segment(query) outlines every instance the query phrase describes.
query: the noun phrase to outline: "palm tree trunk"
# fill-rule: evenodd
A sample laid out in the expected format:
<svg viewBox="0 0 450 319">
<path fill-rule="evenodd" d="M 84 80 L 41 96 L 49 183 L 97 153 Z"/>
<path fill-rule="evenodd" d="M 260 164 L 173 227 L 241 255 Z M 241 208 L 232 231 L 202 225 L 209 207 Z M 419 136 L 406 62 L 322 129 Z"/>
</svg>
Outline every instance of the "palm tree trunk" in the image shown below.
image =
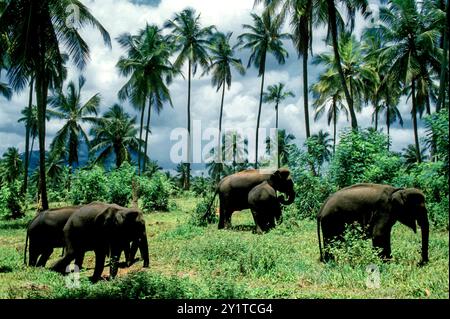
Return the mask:
<svg viewBox="0 0 450 319">
<path fill-rule="evenodd" d="M 264 86 L 265 74 L 265 72 L 266 54 L 264 52 L 264 56 L 262 60 L 263 62 L 263 68 L 260 93 L 260 98 L 258 112 L 257 121 L 256 132 L 256 136 L 255 155 L 255 169 L 259 168 L 258 167 L 258 150 L 259 134 L 258 134 L 260 123 L 260 119 L 262 107 L 262 102 Z"/>
<path fill-rule="evenodd" d="M 447 76 L 446 68 L 448 68 L 448 60 L 447 60 L 449 48 L 448 29 L 444 28 L 443 33 L 442 39 L 443 43 L 442 42 L 443 54 L 441 64 L 440 84 L 439 89 L 439 93 L 438 100 L 436 104 L 436 112 L 439 112 L 445 102 L 445 90 L 448 79 L 448 74 Z M 441 9 L 445 10 L 445 3 L 443 0 L 440 6 L 444 6 Z M 449 16 L 449 6 L 447 3 L 447 19 Z"/>
<path fill-rule="evenodd" d="M 151 111 L 152 101 L 152 97 L 150 94 L 149 101 L 148 110 L 146 130 L 145 140 L 144 149 L 144 159 L 143 172 L 144 170 L 145 172 L 148 161 L 147 151 L 148 147 L 148 138 L 150 129 Z"/>
<path fill-rule="evenodd" d="M 349 92 L 346 82 L 344 74 L 342 69 L 338 43 L 337 23 L 336 18 L 336 11 L 335 4 L 334 0 L 327 0 L 327 5 L 329 22 L 329 26 L 332 37 L 333 48 L 334 52 L 336 67 L 337 67 L 341 82 L 349 109 L 351 118 L 351 125 L 353 130 L 357 130 L 358 126 L 356 116 L 353 105 L 353 100 Z"/>
<path fill-rule="evenodd" d="M 222 163 L 223 162 L 222 155 L 222 147 L 221 143 L 222 139 L 221 140 L 222 130 L 222 125 L 223 111 L 224 101 L 225 87 L 226 83 L 224 81 L 222 91 L 221 104 L 219 118 L 219 127 L 218 144 L 217 153 L 218 151 L 217 159 L 216 159 L 218 163 Z M 218 177 L 216 181 L 219 182 L 222 171 L 222 167 L 220 164 L 218 172 Z"/>
<path fill-rule="evenodd" d="M 141 111 L 140 124 L 139 140 L 138 155 L 138 174 L 140 177 L 141 173 L 141 155 L 142 143 L 141 145 L 143 130 L 143 126 L 144 118 L 146 103 L 146 98 L 144 97 Z"/>
<path fill-rule="evenodd" d="M 415 79 L 413 79 L 411 88 L 412 92 L 411 91 L 412 97 L 412 117 L 414 133 L 415 147 L 416 155 L 418 164 L 419 163 L 421 163 L 420 148 L 417 125 L 417 108 L 416 104 L 415 87 Z"/>
<path fill-rule="evenodd" d="M 337 123 L 337 118 L 336 101 L 334 97 L 333 98 L 333 106 L 332 104 L 333 110 L 333 155 L 335 154 L 336 140 L 336 133 L 337 127 L 336 129 Z"/>
<path fill-rule="evenodd" d="M 378 104 L 378 93 L 376 93 L 375 101 L 374 105 L 375 117 L 375 131 L 379 130 L 378 129 L 378 113 L 379 109 Z"/>
<path fill-rule="evenodd" d="M 35 135 L 34 137 L 33 135 L 30 149 L 29 158 L 29 162 L 31 162 L 32 154 L 34 147 L 35 139 Z"/>
<path fill-rule="evenodd" d="M 185 180 L 184 187 L 185 190 L 189 190 L 190 186 L 190 172 L 191 150 L 191 127 L 190 108 L 191 86 L 191 70 L 192 66 L 191 64 L 191 60 L 189 60 L 188 67 L 188 94 L 187 115 L 187 125 L 188 135 L 187 156 L 187 163 L 185 163 L 186 167 L 186 176 Z"/>
<path fill-rule="evenodd" d="M 37 108 L 37 115 L 38 121 L 37 125 L 38 129 L 39 155 L 39 183 L 40 205 L 41 210 L 47 210 L 49 206 L 48 207 L 48 202 L 46 184 L 45 150 L 46 120 L 45 113 L 46 115 L 46 108 L 48 88 L 48 83 L 45 77 L 45 68 L 43 67 L 38 70 L 36 77 L 36 86 Z"/>
<path fill-rule="evenodd" d="M 278 133 L 279 135 L 278 130 L 278 101 L 275 107 L 276 115 L 276 131 L 277 145 L 278 143 Z M 279 149 L 278 147 L 277 154 L 277 168 L 280 168 L 280 154 Z"/>
<path fill-rule="evenodd" d="M 310 128 L 309 115 L 308 94 L 308 48 L 309 47 L 305 46 L 306 49 L 304 50 L 303 55 L 303 88 L 304 102 L 305 124 L 306 138 L 308 139 L 310 136 Z"/>
<path fill-rule="evenodd" d="M 388 105 L 386 105 L 386 117 L 387 135 L 388 141 L 387 145 L 387 149 L 389 152 L 390 144 L 390 106 Z"/>
<path fill-rule="evenodd" d="M 30 147 L 29 149 L 30 143 L 30 123 L 26 123 L 26 132 L 25 149 L 25 153 L 24 174 L 24 180 L 23 184 L 22 193 L 25 194 L 27 190 L 28 184 L 28 174 L 30 155 Z M 33 78 L 30 79 L 29 92 L 28 114 L 29 115 L 31 115 L 32 111 L 33 91 L 33 86 L 34 82 Z"/>
</svg>

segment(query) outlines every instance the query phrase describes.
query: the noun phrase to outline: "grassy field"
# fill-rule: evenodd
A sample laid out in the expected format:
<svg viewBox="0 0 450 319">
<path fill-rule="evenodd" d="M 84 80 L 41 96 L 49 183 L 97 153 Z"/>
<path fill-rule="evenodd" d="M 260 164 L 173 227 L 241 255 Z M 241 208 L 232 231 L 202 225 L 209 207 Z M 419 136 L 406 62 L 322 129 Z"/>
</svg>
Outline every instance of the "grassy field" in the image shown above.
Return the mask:
<svg viewBox="0 0 450 319">
<path fill-rule="evenodd" d="M 176 199 L 176 207 L 170 212 L 157 212 L 146 215 L 150 252 L 150 269 L 143 270 L 141 260 L 129 268 L 121 268 L 117 279 L 91 285 L 86 278 L 93 273 L 94 255 L 90 251 L 86 256 L 85 269 L 81 271 L 81 288 L 66 288 L 67 278 L 48 270 L 23 266 L 23 250 L 27 220 L 0 223 L 0 298 L 225 298 L 449 298 L 449 231 L 438 232 L 432 230 L 430 234 L 430 263 L 424 267 L 416 267 L 420 257 L 420 233 L 416 234 L 401 225 L 395 225 L 392 236 L 393 262 L 381 263 L 370 250 L 370 241 L 358 241 L 350 252 L 342 250 L 335 263 L 325 265 L 318 261 L 318 247 L 315 221 L 286 222 L 271 232 L 263 235 L 252 234 L 253 222 L 250 212 L 244 211 L 233 215 L 233 230 L 218 230 L 216 224 L 204 228 L 191 226 L 188 222 L 197 200 L 190 198 Z M 374 282 L 366 269 L 372 263 L 379 269 L 379 287 L 369 288 L 366 282 Z M 52 264 L 61 254 L 58 248 L 47 265 Z M 109 274 L 109 268 L 105 267 L 104 275 Z"/>
</svg>

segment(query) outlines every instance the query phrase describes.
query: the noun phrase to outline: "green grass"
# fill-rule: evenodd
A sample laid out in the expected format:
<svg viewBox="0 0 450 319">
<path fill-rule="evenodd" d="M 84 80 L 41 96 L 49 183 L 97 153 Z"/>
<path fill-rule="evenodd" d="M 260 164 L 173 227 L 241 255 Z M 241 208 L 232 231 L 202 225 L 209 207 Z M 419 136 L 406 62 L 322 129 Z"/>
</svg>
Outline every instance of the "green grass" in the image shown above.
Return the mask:
<svg viewBox="0 0 450 319">
<path fill-rule="evenodd" d="M 424 267 L 417 267 L 420 256 L 421 238 L 400 224 L 394 227 L 392 236 L 393 262 L 381 263 L 370 251 L 370 241 L 356 243 L 358 252 L 352 255 L 352 250 L 342 251 L 334 264 L 323 264 L 318 261 L 318 248 L 315 222 L 306 220 L 283 224 L 267 234 L 259 235 L 252 233 L 253 221 L 250 212 L 244 211 L 233 215 L 233 230 L 218 230 L 216 224 L 205 227 L 195 227 L 188 222 L 198 200 L 184 197 L 175 199 L 176 204 L 171 212 L 157 212 L 146 215 L 150 254 L 150 269 L 142 270 L 142 260 L 129 268 L 119 269 L 119 278 L 91 285 L 86 278 L 92 274 L 95 257 L 92 252 L 88 253 L 85 260 L 86 269 L 81 272 L 81 286 L 77 289 L 66 288 L 66 278 L 48 270 L 31 268 L 23 265 L 23 250 L 26 222 L 0 222 L 0 298 L 449 298 L 449 235 L 447 231 L 430 231 L 430 263 Z M 366 282 L 368 277 L 367 266 L 373 263 L 380 269 L 380 288 L 368 288 Z M 59 249 L 54 252 L 48 266 L 55 261 L 61 253 Z M 104 276 L 110 271 L 106 266 Z"/>
</svg>

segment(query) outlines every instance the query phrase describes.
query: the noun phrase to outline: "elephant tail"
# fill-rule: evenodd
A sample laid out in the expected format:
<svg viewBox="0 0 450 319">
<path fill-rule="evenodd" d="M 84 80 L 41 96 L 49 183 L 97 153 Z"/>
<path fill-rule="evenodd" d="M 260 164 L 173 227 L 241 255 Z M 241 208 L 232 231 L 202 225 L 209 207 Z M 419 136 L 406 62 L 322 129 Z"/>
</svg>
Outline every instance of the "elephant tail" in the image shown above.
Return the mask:
<svg viewBox="0 0 450 319">
<path fill-rule="evenodd" d="M 219 191 L 219 187 L 217 187 L 215 192 L 211 199 L 211 200 L 205 213 L 202 218 L 202 220 L 205 220 L 211 213 L 211 208 L 214 202 L 215 198 L 217 195 Z"/>
<path fill-rule="evenodd" d="M 323 257 L 321 241 L 321 218 L 319 215 L 317 218 L 317 231 L 319 247 L 320 257 L 320 261 L 323 262 Z"/>
</svg>

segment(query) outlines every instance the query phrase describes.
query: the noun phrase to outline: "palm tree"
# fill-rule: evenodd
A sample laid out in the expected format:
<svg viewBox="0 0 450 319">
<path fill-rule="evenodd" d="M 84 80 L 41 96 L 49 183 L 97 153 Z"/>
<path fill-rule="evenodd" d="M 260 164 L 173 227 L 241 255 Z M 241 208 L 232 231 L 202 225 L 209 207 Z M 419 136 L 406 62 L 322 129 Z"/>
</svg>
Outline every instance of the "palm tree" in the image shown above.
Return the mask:
<svg viewBox="0 0 450 319">
<path fill-rule="evenodd" d="M 254 5 L 264 2 L 266 9 L 273 13 L 280 8 L 280 15 L 285 19 L 289 14 L 292 37 L 292 40 L 299 57 L 302 57 L 303 71 L 303 90 L 304 104 L 305 126 L 306 138 L 310 137 L 309 107 L 308 84 L 308 62 L 309 50 L 312 55 L 313 27 L 315 25 L 325 24 L 328 22 L 326 6 L 322 5 L 323 0 L 264 0 L 255 0 Z M 338 21 L 342 24 L 340 15 L 337 11 Z"/>
<path fill-rule="evenodd" d="M 94 124 L 90 131 L 90 135 L 94 137 L 91 143 L 91 154 L 96 157 L 94 163 L 100 163 L 104 164 L 107 158 L 112 154 L 114 154 L 116 159 L 116 167 L 119 168 L 123 162 L 131 160 L 131 156 L 130 151 L 138 152 L 141 141 L 136 138 L 137 130 L 135 127 L 136 118 L 132 118 L 124 111 L 123 107 L 118 104 L 114 104 L 104 115 L 102 119 Z"/>
<path fill-rule="evenodd" d="M 312 147 L 313 151 L 312 150 L 312 155 L 315 159 L 318 165 L 318 169 L 317 174 L 320 175 L 320 169 L 325 162 L 329 162 L 331 158 L 332 154 L 331 149 L 332 148 L 330 136 L 328 132 L 324 132 L 321 130 L 316 134 L 312 135 L 308 142 L 314 144 L 315 147 Z"/>
<path fill-rule="evenodd" d="M 342 58 L 340 64 L 345 70 L 345 80 L 350 90 L 350 96 L 352 103 L 348 105 L 348 99 L 346 98 L 347 105 L 351 120 L 352 125 L 352 129 L 356 129 L 353 123 L 357 123 L 356 115 L 356 111 L 360 111 L 363 103 L 374 89 L 372 88 L 379 83 L 379 78 L 377 73 L 373 66 L 368 62 L 364 56 L 364 52 L 362 47 L 355 37 L 348 34 L 343 34 L 339 43 L 340 58 Z M 321 64 L 326 67 L 325 76 L 337 86 L 341 92 L 345 91 L 340 82 L 340 77 L 338 69 L 336 67 L 335 54 L 323 53 L 315 57 L 313 64 Z"/>
<path fill-rule="evenodd" d="M 411 169 L 414 165 L 415 163 L 419 162 L 417 158 L 415 146 L 414 144 L 410 144 L 405 148 L 403 148 L 403 152 L 402 156 L 406 167 L 407 169 Z M 421 161 L 425 160 L 426 156 L 425 153 L 425 149 L 422 149 L 420 154 L 421 160 Z"/>
<path fill-rule="evenodd" d="M 238 168 L 241 169 L 247 165 L 246 160 L 248 153 L 248 140 L 249 139 L 245 138 L 236 131 L 227 131 L 223 137 L 223 156 L 226 162 L 231 166 L 234 173 L 236 172 Z"/>
<path fill-rule="evenodd" d="M 188 81 L 187 116 L 188 145 L 187 150 L 187 162 L 185 163 L 187 171 L 185 182 L 184 189 L 189 189 L 190 185 L 191 137 L 191 122 L 190 111 L 191 89 L 191 76 L 195 75 L 199 64 L 205 70 L 208 66 L 210 61 L 207 50 L 209 43 L 208 38 L 212 35 L 212 31 L 216 28 L 213 26 L 201 27 L 200 20 L 200 14 L 196 16 L 195 9 L 188 8 L 179 13 L 175 14 L 174 18 L 165 22 L 163 26 L 171 31 L 169 37 L 170 41 L 174 44 L 177 52 L 180 52 L 177 57 L 174 66 L 179 69 L 188 61 Z"/>
<path fill-rule="evenodd" d="M 379 114 L 383 112 L 384 112 L 385 116 L 385 124 L 386 124 L 388 140 L 389 140 L 390 136 L 390 126 L 396 122 L 398 122 L 402 127 L 403 125 L 403 120 L 400 112 L 397 107 L 398 102 L 390 104 L 386 103 L 382 103 L 378 105 L 377 112 Z M 390 143 L 388 143 L 388 151 L 389 149 Z"/>
<path fill-rule="evenodd" d="M 180 185 L 180 186 L 184 188 L 186 184 L 186 180 L 192 176 L 187 177 L 190 173 L 188 170 L 188 166 L 184 164 L 186 163 L 181 163 L 176 166 L 176 172 L 179 173 L 175 176 L 179 179 Z"/>
<path fill-rule="evenodd" d="M 148 138 L 150 130 L 151 107 L 153 106 L 159 114 L 161 110 L 164 102 L 168 102 L 172 105 L 169 90 L 167 86 L 171 82 L 172 78 L 178 71 L 169 60 L 170 55 L 172 51 L 172 47 L 162 35 L 160 29 L 156 25 L 147 26 L 134 36 L 127 33 L 121 35 L 117 40 L 123 48 L 127 49 L 127 56 L 120 58 L 116 66 L 121 74 L 125 76 L 131 76 L 128 82 L 123 86 L 119 92 L 119 98 L 122 100 L 129 98 L 133 104 L 141 111 L 139 139 L 142 140 L 144 124 L 144 116 L 147 99 L 149 104 L 148 110 L 144 150 L 145 158 L 143 168 L 144 171 L 148 160 L 147 152 Z M 141 152 L 138 153 L 138 172 L 140 175 L 141 167 Z"/>
<path fill-rule="evenodd" d="M 19 150 L 14 147 L 9 147 L 3 155 L 3 157 L 0 163 L 0 168 L 1 180 L 6 183 L 11 183 L 18 179 L 22 170 L 22 162 L 20 158 Z"/>
<path fill-rule="evenodd" d="M 45 120 L 48 90 L 51 76 L 51 69 L 58 69 L 58 84 L 62 83 L 63 73 L 63 59 L 60 53 L 60 45 L 67 49 L 68 53 L 78 68 L 83 68 L 89 57 L 89 49 L 87 44 L 82 38 L 78 31 L 83 26 L 90 25 L 98 29 L 101 33 L 106 44 L 110 46 L 110 38 L 108 33 L 98 21 L 92 16 L 87 7 L 77 0 L 43 0 L 37 2 L 33 0 L 17 0 L 9 2 L 0 18 L 0 34 L 7 34 L 12 44 L 9 49 L 11 64 L 8 73 L 12 87 L 16 90 L 22 89 L 26 84 L 30 74 L 34 74 L 38 113 L 38 125 L 40 169 L 40 192 L 42 209 L 48 209 L 48 202 L 46 189 L 45 148 Z M 72 14 L 66 8 L 76 6 L 78 10 L 76 25 L 66 23 Z"/>
<path fill-rule="evenodd" d="M 85 123 L 93 123 L 97 121 L 96 117 L 99 107 L 101 98 L 99 93 L 95 94 L 84 103 L 81 100 L 81 91 L 86 81 L 84 77 L 80 76 L 78 80 L 78 88 L 73 81 L 70 81 L 67 87 L 67 95 L 61 91 L 57 93 L 49 98 L 49 105 L 55 108 L 48 111 L 49 116 L 65 121 L 63 127 L 57 132 L 55 137 L 51 144 L 51 148 L 57 158 L 61 158 L 61 150 L 67 150 L 67 161 L 70 167 L 69 175 L 74 164 L 79 164 L 78 155 L 78 148 L 82 139 L 89 147 L 89 137 L 81 125 Z"/>
<path fill-rule="evenodd" d="M 243 49 L 248 49 L 252 51 L 248 61 L 247 68 L 248 68 L 253 64 L 258 70 L 258 76 L 261 76 L 261 81 L 260 96 L 257 120 L 256 131 L 255 162 L 255 168 L 258 168 L 258 135 L 263 98 L 263 94 L 267 55 L 270 53 L 274 56 L 279 64 L 284 64 L 285 60 L 288 56 L 288 53 L 283 46 L 282 40 L 290 38 L 287 33 L 281 33 L 282 23 L 283 21 L 281 16 L 279 15 L 272 18 L 270 13 L 267 10 L 262 16 L 252 13 L 253 25 L 244 24 L 242 28 L 250 30 L 249 32 L 241 34 L 238 38 L 238 45 Z"/>
<path fill-rule="evenodd" d="M 278 140 L 277 147 L 278 145 L 278 168 L 283 166 L 287 166 L 288 164 L 288 160 L 290 151 L 293 144 L 291 143 L 295 140 L 295 136 L 293 134 L 289 134 L 283 129 L 277 132 Z"/>
<path fill-rule="evenodd" d="M 411 94 L 412 106 L 411 112 L 414 132 L 414 138 L 416 149 L 416 157 L 419 162 L 421 161 L 419 140 L 417 126 L 417 115 L 418 111 L 417 94 L 417 82 L 422 72 L 422 66 L 439 64 L 436 47 L 439 31 L 434 25 L 435 17 L 420 13 L 416 1 L 412 0 L 391 0 L 388 7 L 384 6 L 380 8 L 380 18 L 382 22 L 377 27 L 378 35 L 386 41 L 387 45 L 382 54 L 390 63 L 389 73 L 405 87 L 409 86 Z"/>
<path fill-rule="evenodd" d="M 327 113 L 327 121 L 329 126 L 333 122 L 333 154 L 335 153 L 337 129 L 337 123 L 339 115 L 342 111 L 346 116 L 348 122 L 349 113 L 346 105 L 345 104 L 345 97 L 343 93 L 339 88 L 340 84 L 337 74 L 333 70 L 329 69 L 319 77 L 319 81 L 311 87 L 315 100 L 313 105 L 315 109 L 314 121 L 316 121 L 322 117 L 325 112 Z M 328 106 L 328 112 L 325 111 Z"/>
<path fill-rule="evenodd" d="M 216 32 L 211 41 L 211 45 L 209 46 L 211 63 L 206 69 L 204 73 L 212 72 L 212 85 L 216 87 L 218 92 L 222 87 L 222 93 L 220 110 L 219 115 L 219 127 L 218 146 L 217 150 L 221 149 L 222 122 L 225 91 L 226 85 L 230 89 L 232 77 L 231 68 L 232 67 L 242 75 L 245 75 L 245 69 L 240 59 L 234 58 L 235 53 L 230 44 L 230 39 L 233 33 L 227 33 L 226 35 L 220 32 Z M 219 157 L 222 154 L 217 154 L 217 162 L 223 162 Z"/>
<path fill-rule="evenodd" d="M 281 83 L 279 83 L 275 85 L 271 85 L 267 87 L 267 92 L 263 92 L 263 102 L 266 103 L 275 103 L 276 121 L 275 120 L 276 125 L 275 127 L 277 131 L 278 129 L 278 108 L 279 104 L 289 97 L 295 97 L 294 93 L 291 91 L 284 91 L 285 85 L 286 84 L 279 82 Z"/>
</svg>

